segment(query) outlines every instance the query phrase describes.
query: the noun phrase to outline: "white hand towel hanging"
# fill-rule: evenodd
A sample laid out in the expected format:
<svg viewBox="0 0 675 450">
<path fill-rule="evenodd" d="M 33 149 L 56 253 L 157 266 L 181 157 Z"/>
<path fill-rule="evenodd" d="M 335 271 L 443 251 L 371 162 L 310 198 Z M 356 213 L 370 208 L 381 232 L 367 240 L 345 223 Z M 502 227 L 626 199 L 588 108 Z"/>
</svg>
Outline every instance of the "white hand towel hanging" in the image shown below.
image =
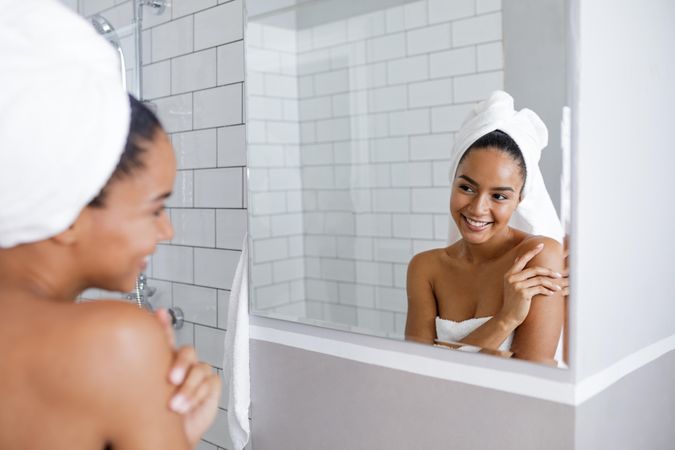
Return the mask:
<svg viewBox="0 0 675 450">
<path fill-rule="evenodd" d="M 250 403 L 249 335 L 248 296 L 248 251 L 247 246 L 248 238 L 246 234 L 242 246 L 242 252 L 235 273 L 230 294 L 226 335 L 225 342 L 225 352 L 223 365 L 225 378 L 229 392 L 227 404 L 227 422 L 233 450 L 242 450 L 249 440 L 250 430 L 248 415 Z"/>
</svg>

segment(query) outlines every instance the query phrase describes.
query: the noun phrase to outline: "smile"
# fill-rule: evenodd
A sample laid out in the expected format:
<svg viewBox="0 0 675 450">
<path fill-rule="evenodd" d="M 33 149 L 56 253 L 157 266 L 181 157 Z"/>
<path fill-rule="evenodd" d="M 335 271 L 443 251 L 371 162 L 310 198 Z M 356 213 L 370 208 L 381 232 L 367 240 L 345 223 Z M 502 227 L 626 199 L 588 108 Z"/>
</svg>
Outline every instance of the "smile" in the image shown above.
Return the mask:
<svg viewBox="0 0 675 450">
<path fill-rule="evenodd" d="M 468 225 L 469 229 L 473 231 L 481 231 L 483 230 L 493 223 L 494 222 L 488 222 L 478 221 L 467 217 L 462 214 L 462 217 L 467 225 Z"/>
</svg>

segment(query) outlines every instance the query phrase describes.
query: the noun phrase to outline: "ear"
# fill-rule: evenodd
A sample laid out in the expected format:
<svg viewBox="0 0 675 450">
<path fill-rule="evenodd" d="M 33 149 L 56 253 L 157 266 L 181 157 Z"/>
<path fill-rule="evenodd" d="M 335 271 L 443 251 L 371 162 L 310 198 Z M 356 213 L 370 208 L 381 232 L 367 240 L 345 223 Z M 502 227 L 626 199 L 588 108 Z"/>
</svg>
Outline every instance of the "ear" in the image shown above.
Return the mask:
<svg viewBox="0 0 675 450">
<path fill-rule="evenodd" d="M 65 230 L 56 235 L 51 237 L 50 240 L 62 246 L 71 246 L 77 243 L 81 239 L 83 231 L 87 228 L 86 224 L 89 218 L 88 215 L 88 208 L 84 208 L 73 223 Z"/>
</svg>

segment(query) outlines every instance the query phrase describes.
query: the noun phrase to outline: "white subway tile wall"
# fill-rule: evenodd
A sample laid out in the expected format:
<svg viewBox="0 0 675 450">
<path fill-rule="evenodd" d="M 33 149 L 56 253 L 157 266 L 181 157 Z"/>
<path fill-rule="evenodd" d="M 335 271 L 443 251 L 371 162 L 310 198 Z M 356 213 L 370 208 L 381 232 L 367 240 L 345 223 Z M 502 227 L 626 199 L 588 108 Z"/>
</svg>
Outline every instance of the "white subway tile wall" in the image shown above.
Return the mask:
<svg viewBox="0 0 675 450">
<path fill-rule="evenodd" d="M 504 84 L 500 0 L 423 0 L 300 29 L 249 22 L 247 30 L 248 137 L 251 208 L 253 308 L 271 315 L 288 315 L 303 319 L 330 320 L 349 329 L 361 329 L 386 336 L 403 337 L 406 306 L 405 281 L 407 263 L 415 252 L 445 245 L 448 230 L 449 156 L 456 132 L 473 103 Z"/>
<path fill-rule="evenodd" d="M 185 324 L 176 334 L 177 345 L 194 345 L 200 358 L 216 368 L 222 368 L 224 340 L 232 279 L 240 255 L 247 226 L 245 169 L 246 157 L 243 92 L 244 81 L 243 0 L 172 0 L 164 13 L 156 15 L 146 7 L 143 25 L 143 98 L 155 105 L 159 117 L 174 146 L 178 170 L 173 194 L 166 205 L 176 233 L 171 242 L 160 244 L 148 268 L 149 285 L 158 289 L 151 300 L 155 307 L 180 307 L 185 315 Z M 133 14 L 132 0 L 72 0 L 69 4 L 85 16 L 101 13 L 120 30 L 131 25 Z M 230 446 L 225 417 L 225 402 L 221 401 L 217 420 L 197 448 L 207 450 L 223 450 Z M 303 262 L 297 258 L 293 264 L 282 260 L 274 273 L 281 278 L 293 276 Z M 111 297 L 119 294 L 88 290 L 89 298 Z M 133 54 L 133 40 L 131 36 L 122 43 L 125 53 Z M 297 83 L 289 78 L 294 87 L 290 92 L 297 92 Z"/>
</svg>

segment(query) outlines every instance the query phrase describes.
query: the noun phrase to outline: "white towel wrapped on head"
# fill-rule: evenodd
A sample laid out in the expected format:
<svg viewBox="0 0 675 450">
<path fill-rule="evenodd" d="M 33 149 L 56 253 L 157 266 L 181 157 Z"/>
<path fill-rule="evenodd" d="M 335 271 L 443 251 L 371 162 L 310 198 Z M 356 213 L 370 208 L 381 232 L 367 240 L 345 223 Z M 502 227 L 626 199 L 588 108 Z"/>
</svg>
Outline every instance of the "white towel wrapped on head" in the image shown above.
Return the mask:
<svg viewBox="0 0 675 450">
<path fill-rule="evenodd" d="M 513 98 L 504 91 L 494 91 L 487 100 L 479 103 L 472 109 L 463 123 L 455 138 L 449 173 L 451 183 L 453 182 L 461 157 L 471 145 L 484 135 L 496 130 L 500 130 L 509 135 L 518 145 L 523 155 L 527 171 L 526 181 L 523 190 L 522 200 L 511 219 L 508 225 L 531 234 L 547 236 L 562 242 L 563 232 L 561 224 L 547 190 L 539 166 L 541 152 L 548 143 L 548 132 L 546 126 L 536 113 L 528 109 L 515 110 Z M 462 238 L 454 221 L 450 217 L 449 224 L 449 243 L 451 244 Z"/>
<path fill-rule="evenodd" d="M 55 0 L 0 0 L 0 249 L 46 239 L 68 228 L 91 199 L 95 197 L 106 183 L 118 162 L 127 138 L 130 115 L 128 98 L 122 87 L 118 60 L 113 48 L 98 34 L 88 22 Z"/>
</svg>

